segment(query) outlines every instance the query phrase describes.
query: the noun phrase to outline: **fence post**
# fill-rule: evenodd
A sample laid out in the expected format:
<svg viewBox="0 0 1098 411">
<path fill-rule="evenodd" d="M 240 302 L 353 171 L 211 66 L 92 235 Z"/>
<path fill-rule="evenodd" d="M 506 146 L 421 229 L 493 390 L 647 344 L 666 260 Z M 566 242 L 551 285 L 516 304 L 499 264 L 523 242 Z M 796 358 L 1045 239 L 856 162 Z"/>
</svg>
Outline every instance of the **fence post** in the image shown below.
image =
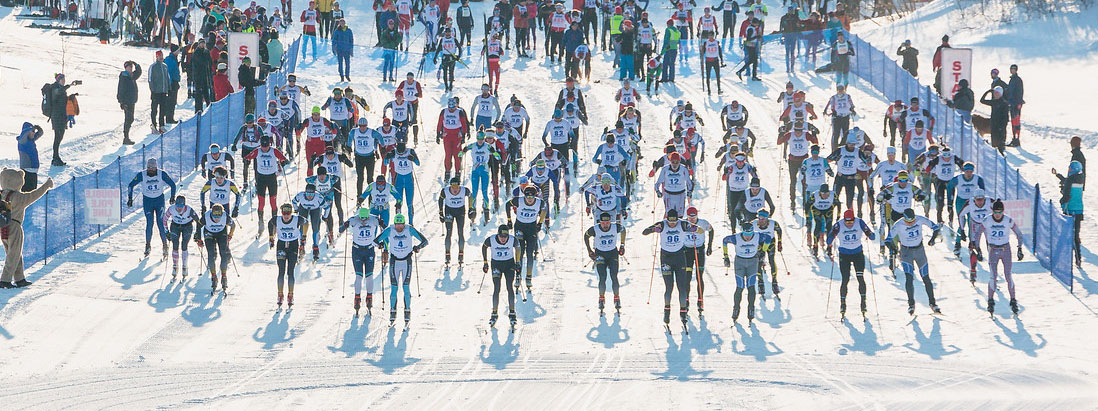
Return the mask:
<svg viewBox="0 0 1098 411">
<path fill-rule="evenodd" d="M 96 189 L 99 189 L 99 170 L 98 168 L 95 172 L 95 177 Z M 101 225 L 97 224 L 97 237 L 101 237 Z"/>
<path fill-rule="evenodd" d="M 122 201 L 122 195 L 123 191 L 121 163 L 121 156 L 116 157 L 116 161 L 118 164 L 118 185 L 120 196 L 120 201 L 119 205 L 120 213 L 120 219 L 124 214 L 124 204 L 126 204 Z"/>
<path fill-rule="evenodd" d="M 45 218 L 43 234 L 43 264 L 48 263 L 48 257 L 49 253 L 48 246 L 49 220 L 49 202 L 51 195 L 51 191 L 46 192 L 45 199 Z"/>
<path fill-rule="evenodd" d="M 72 196 L 71 194 L 72 201 L 72 225 L 73 249 L 76 249 L 77 238 L 76 231 L 77 233 L 76 204 L 76 183 L 77 179 L 73 178 L 70 182 L 72 183 Z"/>
<path fill-rule="evenodd" d="M 1033 201 L 1033 214 L 1032 221 L 1033 228 L 1032 238 L 1033 250 L 1035 254 L 1038 248 L 1037 242 L 1039 227 L 1038 221 L 1040 211 L 1039 206 L 1041 202 L 1041 197 L 1039 183 L 1035 185 L 1035 193 Z"/>
</svg>

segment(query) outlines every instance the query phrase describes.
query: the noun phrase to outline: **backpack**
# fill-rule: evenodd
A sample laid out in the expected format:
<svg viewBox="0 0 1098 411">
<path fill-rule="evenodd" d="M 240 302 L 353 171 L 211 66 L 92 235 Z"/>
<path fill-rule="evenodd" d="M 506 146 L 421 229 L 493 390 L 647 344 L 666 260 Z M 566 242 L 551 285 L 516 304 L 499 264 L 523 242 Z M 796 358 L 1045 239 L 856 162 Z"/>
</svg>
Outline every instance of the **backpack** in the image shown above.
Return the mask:
<svg viewBox="0 0 1098 411">
<path fill-rule="evenodd" d="M 8 226 L 12 220 L 12 209 L 11 205 L 10 198 L 14 191 L 10 191 L 0 199 L 0 227 L 6 230 Z"/>
<path fill-rule="evenodd" d="M 53 110 L 52 103 L 53 105 L 52 99 L 53 83 L 47 83 L 43 85 L 41 91 L 42 95 L 41 106 L 41 111 L 43 115 L 47 117 L 51 117 Z"/>
</svg>

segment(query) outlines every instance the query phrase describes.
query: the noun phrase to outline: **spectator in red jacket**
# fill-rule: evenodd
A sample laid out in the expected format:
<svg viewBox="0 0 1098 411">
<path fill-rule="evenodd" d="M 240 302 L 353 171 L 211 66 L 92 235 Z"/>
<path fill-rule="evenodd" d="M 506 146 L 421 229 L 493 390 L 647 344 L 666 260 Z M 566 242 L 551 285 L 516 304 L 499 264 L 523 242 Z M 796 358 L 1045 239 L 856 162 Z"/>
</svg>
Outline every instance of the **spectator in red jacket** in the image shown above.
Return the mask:
<svg viewBox="0 0 1098 411">
<path fill-rule="evenodd" d="M 228 77 L 227 70 L 227 65 L 224 63 L 219 63 L 217 67 L 217 72 L 213 77 L 214 100 L 219 101 L 231 93 L 235 91 Z"/>
</svg>

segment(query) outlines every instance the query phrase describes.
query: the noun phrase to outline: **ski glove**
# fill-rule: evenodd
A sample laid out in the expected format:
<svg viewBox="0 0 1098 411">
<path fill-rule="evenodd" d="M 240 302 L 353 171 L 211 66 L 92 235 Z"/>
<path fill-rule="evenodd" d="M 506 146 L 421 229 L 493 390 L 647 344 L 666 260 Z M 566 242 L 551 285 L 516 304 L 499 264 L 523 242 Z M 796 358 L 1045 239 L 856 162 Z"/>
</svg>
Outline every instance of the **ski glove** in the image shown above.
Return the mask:
<svg viewBox="0 0 1098 411">
<path fill-rule="evenodd" d="M 468 212 L 468 216 L 470 219 L 474 219 L 476 214 L 476 211 L 474 207 L 471 207 Z"/>
<path fill-rule="evenodd" d="M 484 264 L 483 262 L 482 270 L 485 274 L 486 273 L 489 271 L 489 263 L 485 262 Z"/>
<path fill-rule="evenodd" d="M 729 267 L 731 266 L 731 262 L 728 256 L 726 254 L 723 259 L 724 265 L 725 267 Z"/>
<path fill-rule="evenodd" d="M 133 207 L 133 202 L 132 197 L 127 200 L 127 207 Z"/>
<path fill-rule="evenodd" d="M 589 251 L 589 257 L 591 260 L 595 260 L 596 259 L 596 255 L 593 251 Z"/>
<path fill-rule="evenodd" d="M 236 208 L 234 208 L 231 213 L 231 217 L 233 218 L 237 218 L 238 216 L 238 209 Z"/>
<path fill-rule="evenodd" d="M 620 245 L 619 248 L 618 252 L 619 256 L 623 256 L 624 254 L 624 245 Z"/>
<path fill-rule="evenodd" d="M 199 247 L 203 247 L 204 245 L 202 239 L 199 237 L 195 237 L 195 241 L 196 243 Z"/>
<path fill-rule="evenodd" d="M 1017 259 L 1018 261 L 1022 261 L 1024 258 L 1023 250 L 1021 245 L 1018 245 L 1017 250 Z"/>
<path fill-rule="evenodd" d="M 274 236 L 269 236 L 269 248 L 273 249 L 275 245 L 275 241 Z"/>
<path fill-rule="evenodd" d="M 439 214 L 440 222 L 445 223 L 446 221 L 446 219 L 444 213 L 440 212 Z"/>
</svg>

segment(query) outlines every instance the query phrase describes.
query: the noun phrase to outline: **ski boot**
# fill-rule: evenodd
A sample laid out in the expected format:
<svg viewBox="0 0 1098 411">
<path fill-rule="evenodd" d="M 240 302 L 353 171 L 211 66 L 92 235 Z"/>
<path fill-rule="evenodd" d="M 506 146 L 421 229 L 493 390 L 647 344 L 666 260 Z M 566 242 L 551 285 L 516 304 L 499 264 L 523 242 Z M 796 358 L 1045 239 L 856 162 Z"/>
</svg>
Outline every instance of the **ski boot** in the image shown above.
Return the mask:
<svg viewBox="0 0 1098 411">
<path fill-rule="evenodd" d="M 516 312 L 513 308 L 509 310 L 509 318 L 510 324 L 512 328 L 517 324 L 517 316 Z"/>
<path fill-rule="evenodd" d="M 277 295 L 277 305 L 280 309 L 283 303 L 284 296 L 282 291 L 279 291 Z M 216 281 L 215 279 L 215 283 L 216 285 Z"/>
<path fill-rule="evenodd" d="M 665 304 L 664 309 L 663 317 L 663 321 L 666 327 L 669 324 L 670 320 L 670 311 L 671 309 L 669 304 Z"/>
<path fill-rule="evenodd" d="M 685 328 L 689 318 L 688 315 L 688 307 L 683 307 L 681 308 L 680 309 L 680 319 L 683 324 L 684 328 Z"/>
<path fill-rule="evenodd" d="M 908 310 L 908 314 L 911 316 L 915 316 L 915 309 L 914 305 L 909 305 Z"/>
<path fill-rule="evenodd" d="M 218 286 L 218 278 L 216 274 L 216 273 L 211 272 L 211 293 L 215 292 L 217 290 Z M 278 301 L 281 306 L 282 297 L 281 293 L 280 292 L 279 297 Z"/>
<path fill-rule="evenodd" d="M 396 320 L 397 314 L 397 312 L 395 308 L 391 308 L 389 314 L 390 314 L 389 319 L 390 323 L 390 327 L 394 326 Z"/>
<path fill-rule="evenodd" d="M 987 302 L 987 310 L 992 317 L 994 314 L 994 299 L 989 298 Z"/>
<path fill-rule="evenodd" d="M 360 294 L 355 294 L 354 298 L 353 307 L 355 312 L 355 316 L 358 316 L 361 304 L 361 298 Z"/>
<path fill-rule="evenodd" d="M 845 299 L 840 299 L 840 312 L 841 320 L 845 320 L 846 306 L 846 304 Z"/>
<path fill-rule="evenodd" d="M 740 308 L 738 304 L 737 304 L 733 307 L 732 320 L 735 324 L 739 316 L 740 312 Z"/>
<path fill-rule="evenodd" d="M 449 265 L 450 263 L 451 255 L 450 250 L 447 249 L 445 252 L 444 263 L 445 265 Z"/>
<path fill-rule="evenodd" d="M 221 281 L 222 291 L 225 292 L 227 291 L 227 282 L 228 284 L 227 278 L 227 274 L 226 272 L 222 272 L 221 277 Z"/>
<path fill-rule="evenodd" d="M 975 283 L 977 279 L 977 272 L 975 268 L 974 267 L 969 270 L 970 283 L 975 287 Z"/>
<path fill-rule="evenodd" d="M 151 245 L 147 242 L 145 245 L 144 254 L 144 256 L 146 259 L 149 255 L 151 251 Z"/>
<path fill-rule="evenodd" d="M 748 311 L 747 316 L 749 323 L 753 321 L 755 317 L 755 307 L 753 304 L 748 307 Z"/>
<path fill-rule="evenodd" d="M 293 293 L 292 291 L 287 293 L 287 306 L 288 308 L 292 308 L 293 304 Z"/>
<path fill-rule="evenodd" d="M 867 310 L 867 306 L 865 298 L 863 296 L 860 307 L 860 311 L 863 316 L 863 318 L 866 318 Z"/>
<path fill-rule="evenodd" d="M 186 265 L 183 265 L 181 271 L 183 281 L 184 279 L 185 281 L 188 275 L 188 269 Z"/>
<path fill-rule="evenodd" d="M 532 277 L 531 275 L 527 275 L 526 280 L 526 286 L 528 293 L 532 288 Z"/>
<path fill-rule="evenodd" d="M 818 246 L 816 245 L 812 245 L 811 249 L 812 251 L 812 257 L 816 260 L 818 261 L 819 260 L 818 255 Z"/>
<path fill-rule="evenodd" d="M 482 213 L 483 219 L 481 224 L 486 226 L 488 224 L 490 215 L 489 214 L 489 209 L 487 208 L 487 204 L 485 204 L 485 208 L 483 208 Z"/>
<path fill-rule="evenodd" d="M 459 265 L 463 264 L 463 251 L 459 251 L 458 254 L 458 260 L 457 260 Z"/>
<path fill-rule="evenodd" d="M 778 284 L 778 277 L 776 273 L 772 273 L 772 281 L 771 290 L 774 297 L 780 299 L 779 294 L 780 290 Z"/>
<path fill-rule="evenodd" d="M 494 328 L 498 318 L 498 310 L 493 308 L 490 318 L 489 322 L 489 326 Z"/>
<path fill-rule="evenodd" d="M 404 317 L 405 327 L 407 327 L 410 321 L 411 315 L 411 310 L 407 308 L 404 311 Z"/>
<path fill-rule="evenodd" d="M 942 313 L 938 305 L 936 304 L 930 306 L 934 314 L 941 315 Z"/>
<path fill-rule="evenodd" d="M 330 246 L 334 244 L 334 235 L 333 231 L 329 231 L 327 235 L 327 237 L 329 245 Z"/>
<path fill-rule="evenodd" d="M 598 310 L 600 311 L 600 315 L 603 311 L 605 306 L 605 297 L 604 295 L 600 295 L 598 299 Z"/>
<path fill-rule="evenodd" d="M 704 311 L 703 300 L 702 298 L 698 298 L 697 301 L 697 309 L 700 316 L 703 312 Z"/>
<path fill-rule="evenodd" d="M 619 295 L 615 294 L 613 301 L 614 300 L 615 309 L 619 311 L 620 311 L 621 307 L 621 303 Z"/>
<path fill-rule="evenodd" d="M 319 247 L 315 245 L 314 245 L 312 249 L 312 259 L 315 264 L 319 259 Z"/>
<path fill-rule="evenodd" d="M 1011 310 L 1014 315 L 1017 315 L 1019 311 L 1019 307 L 1016 300 L 1015 299 L 1011 299 L 1009 305 L 1010 303 Z"/>
<path fill-rule="evenodd" d="M 493 200 L 493 206 L 492 211 L 498 211 L 499 205 L 499 197 L 494 197 Z"/>
<path fill-rule="evenodd" d="M 173 263 L 172 270 L 172 280 L 173 282 L 176 278 L 179 272 L 179 267 L 177 263 Z"/>
<path fill-rule="evenodd" d="M 368 311 L 368 314 L 371 310 L 372 308 L 372 302 L 373 298 L 371 293 L 368 293 L 365 300 L 365 305 Z"/>
</svg>

